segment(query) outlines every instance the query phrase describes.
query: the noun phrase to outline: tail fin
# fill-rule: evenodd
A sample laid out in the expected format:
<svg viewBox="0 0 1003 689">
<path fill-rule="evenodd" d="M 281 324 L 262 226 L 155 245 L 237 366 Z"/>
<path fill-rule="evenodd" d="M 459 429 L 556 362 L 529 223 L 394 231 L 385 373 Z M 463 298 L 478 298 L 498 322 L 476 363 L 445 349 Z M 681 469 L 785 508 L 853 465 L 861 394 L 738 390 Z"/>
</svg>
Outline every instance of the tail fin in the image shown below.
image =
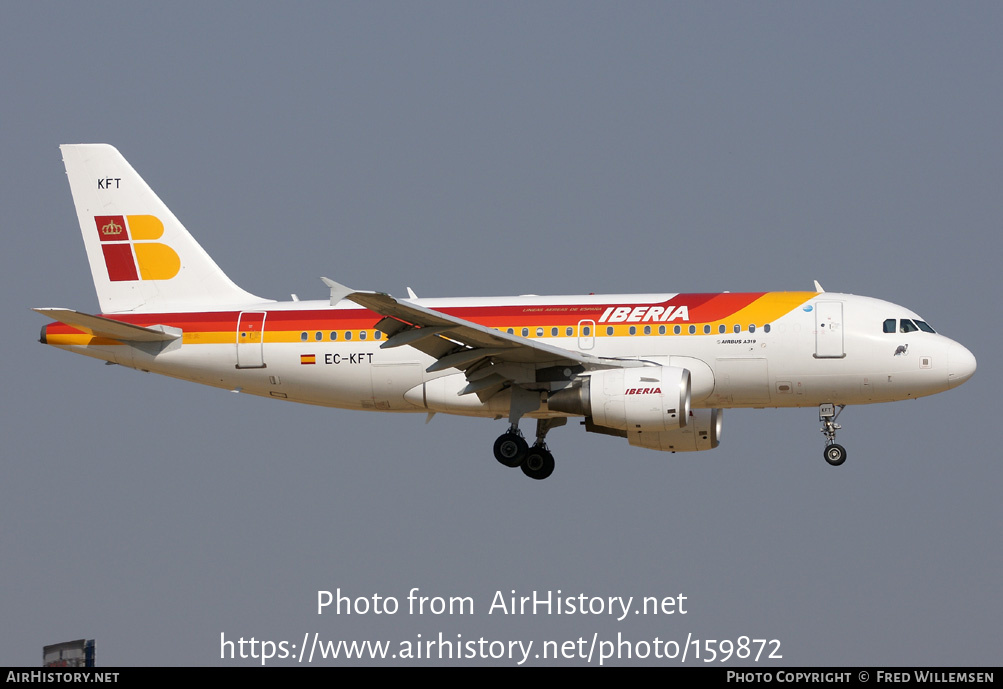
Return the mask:
<svg viewBox="0 0 1003 689">
<path fill-rule="evenodd" d="M 169 310 L 190 310 L 198 308 L 239 306 L 267 301 L 244 291 L 231 281 L 117 150 L 108 144 L 77 144 L 60 146 L 101 310 L 106 313 Z"/>
</svg>

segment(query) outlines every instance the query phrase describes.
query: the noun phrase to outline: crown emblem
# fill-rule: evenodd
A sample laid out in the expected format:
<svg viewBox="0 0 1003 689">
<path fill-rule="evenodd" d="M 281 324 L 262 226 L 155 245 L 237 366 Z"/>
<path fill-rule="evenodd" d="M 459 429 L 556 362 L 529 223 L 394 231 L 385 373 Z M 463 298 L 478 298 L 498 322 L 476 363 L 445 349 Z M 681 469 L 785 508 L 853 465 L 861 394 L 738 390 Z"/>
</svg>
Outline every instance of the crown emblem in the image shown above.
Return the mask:
<svg viewBox="0 0 1003 689">
<path fill-rule="evenodd" d="M 106 224 L 101 227 L 101 231 L 102 235 L 108 236 L 113 235 L 120 235 L 123 231 L 123 226 L 117 223 L 112 219 Z"/>
</svg>

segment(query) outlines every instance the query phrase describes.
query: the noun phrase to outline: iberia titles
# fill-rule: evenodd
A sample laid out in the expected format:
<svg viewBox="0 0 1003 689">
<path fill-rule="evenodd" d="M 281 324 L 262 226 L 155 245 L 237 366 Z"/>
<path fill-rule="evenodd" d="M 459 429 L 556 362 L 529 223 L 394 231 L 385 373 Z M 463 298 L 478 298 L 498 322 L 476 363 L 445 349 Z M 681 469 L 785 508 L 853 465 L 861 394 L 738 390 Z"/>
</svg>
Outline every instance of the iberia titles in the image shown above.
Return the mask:
<svg viewBox="0 0 1003 689">
<path fill-rule="evenodd" d="M 641 306 L 631 307 L 627 306 L 613 307 L 608 307 L 600 318 L 598 323 L 635 322 L 664 322 L 677 320 L 689 321 L 688 306 L 682 305 L 677 307 L 671 306 Z"/>
</svg>

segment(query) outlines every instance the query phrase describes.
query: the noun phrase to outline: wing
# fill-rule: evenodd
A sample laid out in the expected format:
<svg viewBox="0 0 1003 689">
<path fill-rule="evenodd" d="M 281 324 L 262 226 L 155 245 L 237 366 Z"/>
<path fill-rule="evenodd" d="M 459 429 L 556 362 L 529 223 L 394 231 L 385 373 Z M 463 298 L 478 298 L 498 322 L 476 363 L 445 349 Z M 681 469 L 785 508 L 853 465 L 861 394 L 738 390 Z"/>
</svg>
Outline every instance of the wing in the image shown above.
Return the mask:
<svg viewBox="0 0 1003 689">
<path fill-rule="evenodd" d="M 642 361 L 604 358 L 558 347 L 491 328 L 378 292 L 352 290 L 326 278 L 321 278 L 331 289 L 331 304 L 345 298 L 383 316 L 375 327 L 389 336 L 380 348 L 411 346 L 438 360 L 426 369 L 430 373 L 451 368 L 463 371 L 468 382 L 459 395 L 476 393 L 483 401 L 508 386 L 518 385 L 535 389 L 551 389 L 554 383 L 560 388 L 575 375 L 590 370 L 642 366 Z"/>
</svg>

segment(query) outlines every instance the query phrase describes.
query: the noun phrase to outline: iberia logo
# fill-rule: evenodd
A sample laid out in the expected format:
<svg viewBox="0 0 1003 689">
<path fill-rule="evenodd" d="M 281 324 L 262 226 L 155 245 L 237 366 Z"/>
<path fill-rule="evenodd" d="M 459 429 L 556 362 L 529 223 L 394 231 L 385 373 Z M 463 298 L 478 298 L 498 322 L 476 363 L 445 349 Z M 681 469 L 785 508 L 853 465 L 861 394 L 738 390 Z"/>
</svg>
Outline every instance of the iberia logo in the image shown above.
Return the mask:
<svg viewBox="0 0 1003 689">
<path fill-rule="evenodd" d="M 171 279 L 180 271 L 180 258 L 172 248 L 164 244 L 152 241 L 160 238 L 164 231 L 163 223 L 157 217 L 150 215 L 131 215 L 127 216 L 94 216 L 110 281 L 161 280 Z"/>
</svg>

